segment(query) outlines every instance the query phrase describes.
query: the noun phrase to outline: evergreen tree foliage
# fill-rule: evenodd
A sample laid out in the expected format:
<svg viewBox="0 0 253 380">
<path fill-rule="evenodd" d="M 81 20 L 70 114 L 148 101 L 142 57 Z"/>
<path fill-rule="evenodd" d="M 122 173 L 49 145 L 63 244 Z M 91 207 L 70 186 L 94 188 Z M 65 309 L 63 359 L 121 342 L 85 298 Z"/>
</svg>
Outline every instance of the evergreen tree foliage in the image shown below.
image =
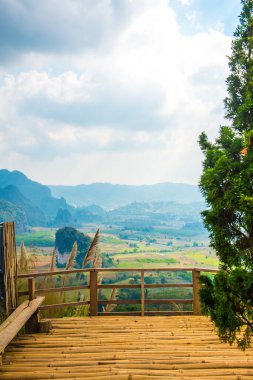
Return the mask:
<svg viewBox="0 0 253 380">
<path fill-rule="evenodd" d="M 221 126 L 218 138 L 214 142 L 210 142 L 205 133 L 200 134 L 199 143 L 205 157 L 203 164 L 203 171 L 200 182 L 200 188 L 209 208 L 202 213 L 205 225 L 209 231 L 210 242 L 220 259 L 220 269 L 213 281 L 205 276 L 201 276 L 202 288 L 200 292 L 203 314 L 210 315 L 217 328 L 218 334 L 222 341 L 231 343 L 236 342 L 240 348 L 244 349 L 250 346 L 250 339 L 253 334 L 253 0 L 242 0 L 242 11 L 240 17 L 240 22 L 235 32 L 231 55 L 229 59 L 230 74 L 227 79 L 227 85 L 228 95 L 225 101 L 226 118 L 230 121 L 231 126 Z"/>
</svg>

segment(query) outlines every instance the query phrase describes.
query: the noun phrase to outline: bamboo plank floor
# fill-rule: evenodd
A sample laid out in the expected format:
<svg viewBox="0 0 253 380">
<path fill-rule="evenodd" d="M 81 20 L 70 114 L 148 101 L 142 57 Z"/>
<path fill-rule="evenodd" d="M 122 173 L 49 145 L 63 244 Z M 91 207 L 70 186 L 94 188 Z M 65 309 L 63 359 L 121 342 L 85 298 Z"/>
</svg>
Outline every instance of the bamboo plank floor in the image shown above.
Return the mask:
<svg viewBox="0 0 253 380">
<path fill-rule="evenodd" d="M 27 379 L 74 379 L 101 380 L 105 379 L 130 380 L 166 379 L 181 380 L 253 380 L 253 349 L 248 350 L 244 353 L 235 347 L 220 343 L 209 320 L 202 316 L 150 317 L 115 317 L 70 318 L 52 319 L 53 330 L 48 334 L 19 335 L 6 349 L 3 365 L 0 370 L 0 379 L 14 379 L 18 380 Z"/>
</svg>

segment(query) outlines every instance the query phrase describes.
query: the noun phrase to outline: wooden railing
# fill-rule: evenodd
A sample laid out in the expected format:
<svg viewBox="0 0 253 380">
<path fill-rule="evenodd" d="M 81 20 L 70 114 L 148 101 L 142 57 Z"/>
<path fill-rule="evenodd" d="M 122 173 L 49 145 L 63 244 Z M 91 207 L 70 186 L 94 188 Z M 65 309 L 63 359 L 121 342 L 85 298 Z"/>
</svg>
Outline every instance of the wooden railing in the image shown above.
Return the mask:
<svg viewBox="0 0 253 380">
<path fill-rule="evenodd" d="M 44 272 L 18 275 L 19 279 L 28 278 L 28 287 L 27 291 L 22 291 L 17 294 L 20 296 L 28 295 L 30 300 L 34 299 L 36 296 L 54 292 L 64 292 L 85 289 L 89 290 L 90 297 L 89 301 L 78 301 L 74 302 L 45 305 L 40 306 L 39 310 L 52 309 L 73 306 L 90 305 L 90 316 L 105 315 L 164 315 L 191 314 L 200 315 L 199 284 L 199 277 L 201 272 L 217 272 L 213 269 L 197 268 L 148 268 L 144 269 L 130 268 L 126 269 L 112 268 L 98 268 L 96 269 L 85 269 L 61 270 L 50 272 Z M 66 286 L 50 288 L 36 289 L 35 283 L 35 279 L 39 277 L 61 275 L 65 277 L 70 274 L 76 274 L 78 273 L 89 273 L 89 279 L 88 285 Z M 173 283 L 149 284 L 145 283 L 145 273 L 160 272 L 192 272 L 192 283 Z M 193 288 L 192 299 L 145 299 L 145 290 L 155 288 L 184 288 Z M 116 273 L 123 272 L 132 272 L 140 274 L 140 284 L 98 284 L 98 276 L 101 272 L 105 273 L 112 272 Z M 114 288 L 119 289 L 141 289 L 141 296 L 139 300 L 134 299 L 124 300 L 126 299 L 98 300 L 98 289 L 112 289 Z M 192 311 L 146 311 L 144 306 L 151 304 L 192 304 Z M 136 304 L 140 304 L 140 311 L 116 312 L 99 312 L 98 305 L 109 305 L 107 304 L 119 305 Z"/>
</svg>

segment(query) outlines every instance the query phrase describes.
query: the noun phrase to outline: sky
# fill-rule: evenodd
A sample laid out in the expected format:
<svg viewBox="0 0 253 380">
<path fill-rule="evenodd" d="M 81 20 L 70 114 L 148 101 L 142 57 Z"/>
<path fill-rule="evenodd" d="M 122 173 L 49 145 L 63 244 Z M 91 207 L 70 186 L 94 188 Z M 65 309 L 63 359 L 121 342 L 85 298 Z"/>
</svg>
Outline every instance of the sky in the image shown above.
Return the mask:
<svg viewBox="0 0 253 380">
<path fill-rule="evenodd" d="M 98 182 L 107 182 L 132 185 L 171 182 L 197 184 L 201 174 L 203 157 L 197 142 L 199 134 L 204 130 L 212 140 L 217 136 L 220 125 L 225 123 L 223 101 L 226 95 L 226 81 L 231 43 L 241 8 L 240 0 L 4 0 L 0 0 L 0 136 L 1 168 L 23 171 L 29 178 L 45 184 L 77 185 Z"/>
</svg>

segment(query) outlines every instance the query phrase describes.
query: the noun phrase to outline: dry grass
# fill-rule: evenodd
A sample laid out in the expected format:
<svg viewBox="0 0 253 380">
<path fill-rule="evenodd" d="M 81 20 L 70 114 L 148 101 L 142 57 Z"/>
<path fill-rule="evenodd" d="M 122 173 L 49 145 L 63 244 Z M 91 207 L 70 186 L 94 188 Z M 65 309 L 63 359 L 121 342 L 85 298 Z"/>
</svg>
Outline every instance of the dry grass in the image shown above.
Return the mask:
<svg viewBox="0 0 253 380">
<path fill-rule="evenodd" d="M 96 260 L 98 244 L 99 244 L 99 229 L 98 229 L 92 241 L 88 251 L 84 259 L 82 266 L 82 268 L 86 268 L 85 267 L 88 263 L 92 261 L 93 263 L 93 268 Z"/>
<path fill-rule="evenodd" d="M 117 299 L 117 289 L 115 288 L 113 288 L 110 296 L 109 300 L 112 301 Z M 116 304 L 115 305 L 113 304 L 107 304 L 105 308 L 103 308 L 103 312 L 110 312 L 115 308 Z"/>
<path fill-rule="evenodd" d="M 78 243 L 74 242 L 72 249 L 69 256 L 68 262 L 67 262 L 65 270 L 69 270 L 72 269 L 75 259 L 75 258 L 77 251 L 77 244 Z"/>
<path fill-rule="evenodd" d="M 20 247 L 20 254 L 18 255 L 18 259 L 17 263 L 18 267 L 18 273 L 20 274 L 24 274 L 28 273 L 33 269 L 35 268 L 37 261 L 37 255 L 33 254 L 34 255 L 28 255 L 23 241 L 22 240 Z"/>
</svg>

